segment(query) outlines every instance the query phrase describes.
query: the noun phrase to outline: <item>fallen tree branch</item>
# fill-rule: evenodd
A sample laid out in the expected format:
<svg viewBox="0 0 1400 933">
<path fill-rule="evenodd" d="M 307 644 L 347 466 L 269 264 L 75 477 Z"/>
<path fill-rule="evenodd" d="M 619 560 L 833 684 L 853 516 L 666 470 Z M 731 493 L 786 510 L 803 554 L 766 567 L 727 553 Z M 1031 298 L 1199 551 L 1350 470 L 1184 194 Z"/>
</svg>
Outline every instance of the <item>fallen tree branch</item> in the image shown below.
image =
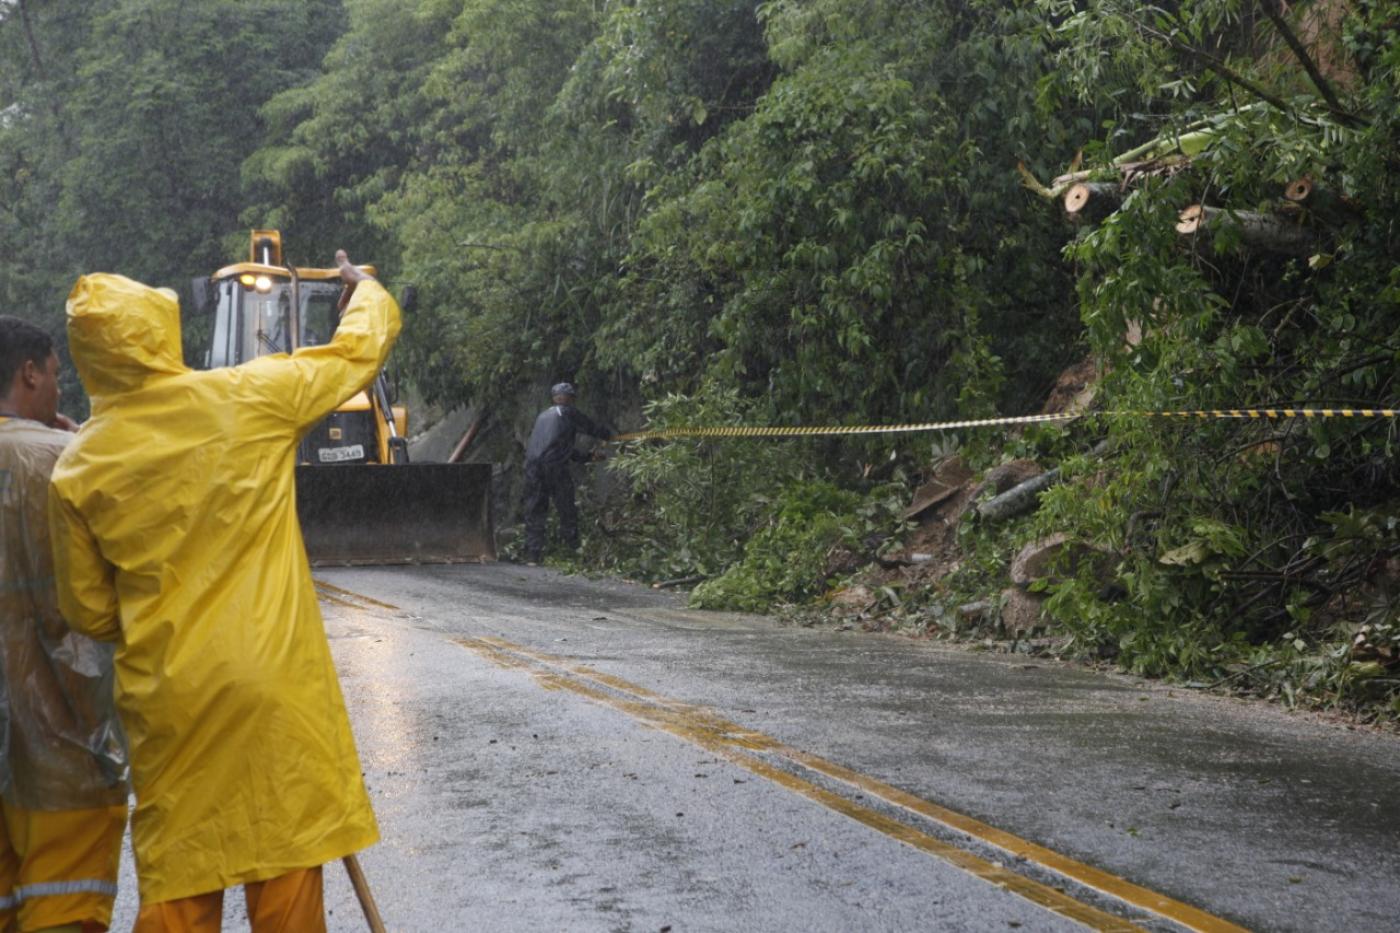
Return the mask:
<svg viewBox="0 0 1400 933">
<path fill-rule="evenodd" d="M 1270 252 L 1298 256 L 1307 256 L 1316 251 L 1317 241 L 1312 231 L 1284 221 L 1272 215 L 1255 212 L 1226 210 L 1194 203 L 1182 211 L 1175 229 L 1183 236 L 1191 236 L 1228 226 L 1238 231 L 1241 241 L 1248 246 Z"/>
<path fill-rule="evenodd" d="M 488 414 L 483 410 L 473 422 L 453 450 L 447 459 L 447 463 L 458 463 L 475 440 L 479 433 Z"/>
<path fill-rule="evenodd" d="M 1062 202 L 1066 215 L 1071 221 L 1080 223 L 1100 220 L 1116 209 L 1122 202 L 1124 196 L 1121 186 L 1117 184 L 1101 182 L 1081 182 L 1073 185 L 1065 194 Z"/>
<path fill-rule="evenodd" d="M 1000 522 L 1030 512 L 1038 505 L 1039 495 L 1044 491 L 1060 481 L 1060 471 L 1058 467 L 1038 475 L 979 505 L 973 511 L 979 520 L 990 522 Z"/>
<path fill-rule="evenodd" d="M 1206 685 L 1205 690 L 1214 689 L 1228 682 L 1255 672 L 1268 667 L 1276 666 L 1283 663 L 1280 659 L 1272 659 L 1261 663 L 1253 665 L 1245 669 L 1232 673 Z"/>
<path fill-rule="evenodd" d="M 1329 189 L 1319 186 L 1310 176 L 1303 176 L 1288 183 L 1282 196 L 1288 203 L 1298 205 L 1327 224 L 1334 226 L 1343 226 L 1360 220 L 1362 215 L 1360 207 L 1353 201 Z"/>
<path fill-rule="evenodd" d="M 1061 469 L 1057 467 L 1021 483 L 1009 490 L 969 510 L 981 521 L 1000 522 L 1032 511 L 1038 506 L 1040 494 L 1061 481 Z M 1090 458 L 1098 458 L 1108 450 L 1110 443 L 1107 439 L 1098 443 L 1089 453 Z"/>
</svg>

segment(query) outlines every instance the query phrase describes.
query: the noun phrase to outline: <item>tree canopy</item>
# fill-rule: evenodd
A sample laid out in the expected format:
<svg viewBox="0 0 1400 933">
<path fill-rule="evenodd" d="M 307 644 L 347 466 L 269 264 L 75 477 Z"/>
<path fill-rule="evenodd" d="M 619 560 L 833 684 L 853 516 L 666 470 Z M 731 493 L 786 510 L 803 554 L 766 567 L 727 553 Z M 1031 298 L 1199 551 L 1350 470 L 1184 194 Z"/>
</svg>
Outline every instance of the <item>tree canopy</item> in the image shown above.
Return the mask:
<svg viewBox="0 0 1400 933">
<path fill-rule="evenodd" d="M 397 353 L 417 394 L 435 404 L 501 406 L 561 377 L 652 419 L 739 418 L 782 424 L 858 424 L 1035 412 L 1063 368 L 1092 356 L 1102 408 L 1144 410 L 1261 405 L 1395 407 L 1398 371 L 1400 66 L 1394 2 L 1187 0 L 1157 5 L 1111 0 L 324 0 L 99 0 L 85 5 L 3 0 L 0 20 L 0 303 L 60 330 L 63 297 L 76 274 L 101 268 L 176 286 L 239 255 L 249 226 L 279 227 L 295 261 L 320 264 L 341 246 L 421 296 Z M 1325 420 L 1260 427 L 1105 419 L 1025 435 L 957 438 L 974 467 L 1021 454 L 1062 467 L 1068 479 L 998 547 L 1056 530 L 1111 548 L 1120 560 L 1116 596 L 1085 580 L 1057 585 L 1048 608 L 1081 641 L 1143 670 L 1218 671 L 1258 650 L 1301 644 L 1278 668 L 1356 677 L 1354 652 L 1323 656 L 1357 636 L 1400 654 L 1390 563 L 1400 554 L 1394 422 Z M 617 465 L 653 518 L 629 520 L 600 552 L 659 574 L 718 573 L 754 548 L 829 547 L 835 525 L 801 526 L 802 511 L 846 515 L 844 529 L 899 520 L 867 506 L 951 445 L 879 440 L 728 453 L 722 470 L 713 445 L 638 453 Z M 1098 200 L 1070 226 L 1057 199 L 1078 182 Z M 1188 206 L 1210 221 L 1189 239 L 1177 230 Z M 823 573 L 807 571 L 788 593 L 821 589 Z M 1113 450 L 1109 467 L 1083 456 L 1090 448 Z"/>
</svg>

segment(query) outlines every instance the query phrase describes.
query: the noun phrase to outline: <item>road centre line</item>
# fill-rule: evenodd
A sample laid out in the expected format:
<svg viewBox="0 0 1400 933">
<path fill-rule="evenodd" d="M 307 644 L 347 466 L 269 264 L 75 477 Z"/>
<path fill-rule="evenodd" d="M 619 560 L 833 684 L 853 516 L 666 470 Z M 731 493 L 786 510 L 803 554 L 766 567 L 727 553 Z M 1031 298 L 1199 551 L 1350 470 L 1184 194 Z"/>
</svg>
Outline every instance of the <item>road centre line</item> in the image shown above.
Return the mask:
<svg viewBox="0 0 1400 933">
<path fill-rule="evenodd" d="M 323 580 L 313 578 L 313 582 L 320 597 L 335 604 L 359 609 L 367 608 L 366 606 L 396 611 L 401 611 L 398 607 L 336 586 Z"/>
<path fill-rule="evenodd" d="M 922 851 L 940 857 L 966 871 L 1092 929 L 1107 931 L 1140 930 L 1137 926 L 952 845 L 819 786 L 757 757 L 754 753 L 773 755 L 798 767 L 862 791 L 893 806 L 1004 851 L 1018 861 L 1030 863 L 1134 907 L 1145 910 L 1200 933 L 1242 933 L 1243 927 L 954 811 L 730 721 L 712 711 L 663 696 L 589 666 L 493 637 L 456 637 L 454 641 L 502 667 L 530 673 L 544 688 L 569 690 L 698 745 L 726 760 Z M 316 580 L 320 597 L 333 604 L 361 611 L 371 607 L 399 612 L 399 607 Z"/>
<path fill-rule="evenodd" d="M 317 595 L 319 600 L 338 606 L 355 610 L 363 611 L 366 607 L 358 603 L 343 599 L 329 593 L 318 590 Z"/>
<path fill-rule="evenodd" d="M 1196 908 L 962 814 L 754 731 L 720 717 L 710 710 L 671 699 L 590 667 L 495 638 L 481 638 L 476 641 L 510 652 L 666 709 L 683 718 L 692 731 L 734 747 L 749 749 L 779 756 L 796 765 L 862 791 L 912 814 L 928 819 L 1001 850 L 1016 859 L 1034 864 L 1130 905 L 1158 915 L 1201 933 L 1243 933 L 1244 928 Z"/>
<path fill-rule="evenodd" d="M 1077 900 L 1056 889 L 1036 882 L 816 785 L 745 752 L 742 748 L 766 748 L 765 736 L 738 728 L 738 732 L 724 731 L 717 724 L 659 704 L 621 698 L 588 683 L 588 678 L 562 669 L 552 669 L 535 658 L 513 651 L 511 644 L 498 639 L 458 638 L 457 643 L 502 667 L 530 673 L 545 689 L 567 690 L 630 715 L 648 725 L 682 738 L 759 776 L 806 797 L 912 847 L 941 858 L 971 874 L 1089 928 L 1106 933 L 1142 933 L 1142 928 Z"/>
</svg>

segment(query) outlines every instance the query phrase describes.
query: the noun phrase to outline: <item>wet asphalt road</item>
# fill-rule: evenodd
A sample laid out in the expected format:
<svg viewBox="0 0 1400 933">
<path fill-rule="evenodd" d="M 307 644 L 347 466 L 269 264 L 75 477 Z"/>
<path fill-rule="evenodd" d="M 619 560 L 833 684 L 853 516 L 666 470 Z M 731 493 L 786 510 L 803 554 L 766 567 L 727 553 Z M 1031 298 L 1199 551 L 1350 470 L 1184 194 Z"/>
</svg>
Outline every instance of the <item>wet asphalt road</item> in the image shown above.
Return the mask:
<svg viewBox="0 0 1400 933">
<path fill-rule="evenodd" d="M 1179 930 L 1181 917 L 1204 929 L 1380 931 L 1400 928 L 1400 738 L 1348 730 L 1275 710 L 1019 657 L 993 656 L 892 637 L 786 628 L 760 618 L 685 611 L 678 598 L 639 587 L 565 577 L 547 569 L 501 565 L 320 570 L 327 624 L 383 839 L 360 857 L 390 930 L 788 931 L 1132 929 Z M 331 930 L 367 929 L 342 868 L 327 867 Z M 113 929 L 130 929 L 135 897 L 128 859 Z M 239 894 L 228 897 L 226 929 L 246 929 Z"/>
</svg>

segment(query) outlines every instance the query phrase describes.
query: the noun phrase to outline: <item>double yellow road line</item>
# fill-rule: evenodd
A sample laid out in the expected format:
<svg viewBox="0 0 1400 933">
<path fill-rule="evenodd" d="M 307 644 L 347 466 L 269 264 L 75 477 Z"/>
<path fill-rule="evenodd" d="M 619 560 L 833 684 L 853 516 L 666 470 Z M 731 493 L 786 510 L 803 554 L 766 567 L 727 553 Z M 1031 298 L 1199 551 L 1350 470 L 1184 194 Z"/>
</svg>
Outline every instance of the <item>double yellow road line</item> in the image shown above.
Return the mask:
<svg viewBox="0 0 1400 933">
<path fill-rule="evenodd" d="M 627 681 L 574 662 L 498 638 L 470 637 L 456 639 L 457 643 L 500 666 L 529 673 L 546 689 L 568 691 L 623 713 L 651 727 L 676 736 L 780 786 L 1069 919 L 1098 931 L 1137 931 L 1143 929 L 1130 920 L 1070 896 L 1063 888 L 1042 883 L 955 845 L 829 788 L 833 784 L 860 791 L 894 809 L 926 820 L 1007 854 L 1006 862 L 1039 868 L 1133 908 L 1161 917 L 1200 933 L 1239 933 L 1244 929 L 1216 916 L 1036 844 L 725 719 L 713 711 L 661 696 Z"/>
<path fill-rule="evenodd" d="M 1097 893 L 1099 903 L 1117 902 L 1128 913 L 1151 914 L 1198 933 L 1244 933 L 1243 927 L 970 817 L 726 719 L 713 710 L 672 699 L 595 668 L 497 637 L 455 637 L 454 642 L 503 668 L 530 674 L 545 689 L 567 691 L 622 713 L 650 727 L 672 734 L 764 779 L 1071 920 L 1097 931 L 1142 931 L 1136 922 L 1070 895 L 1064 887 L 1076 886 Z M 318 595 L 324 602 L 359 612 L 400 612 L 397 606 L 316 580 Z M 927 821 L 982 848 L 1002 852 L 1007 858 L 994 862 L 889 815 L 891 811 Z M 1064 879 L 1070 885 L 1047 884 L 1008 868 L 1007 864 L 1023 866 Z M 886 805 L 883 812 L 833 788 L 856 792 Z"/>
</svg>

